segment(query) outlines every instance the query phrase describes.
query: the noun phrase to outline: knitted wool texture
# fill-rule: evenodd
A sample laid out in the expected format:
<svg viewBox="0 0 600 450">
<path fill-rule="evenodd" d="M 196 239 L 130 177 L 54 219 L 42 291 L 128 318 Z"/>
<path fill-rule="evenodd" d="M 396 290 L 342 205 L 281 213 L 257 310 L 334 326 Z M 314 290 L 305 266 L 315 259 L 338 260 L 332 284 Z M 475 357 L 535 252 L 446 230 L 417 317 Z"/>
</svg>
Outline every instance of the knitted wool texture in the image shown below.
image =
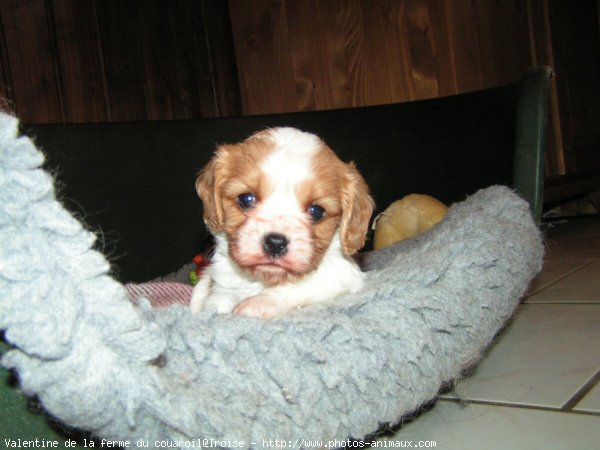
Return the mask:
<svg viewBox="0 0 600 450">
<path fill-rule="evenodd" d="M 261 446 L 262 439 L 330 441 L 364 437 L 384 423 L 394 423 L 437 395 L 441 385 L 460 376 L 462 370 L 475 363 L 513 312 L 532 277 L 540 270 L 543 252 L 542 238 L 525 202 L 507 188 L 495 185 L 451 207 L 447 217 L 425 235 L 367 255 L 368 279 L 365 291 L 297 311 L 285 318 L 267 321 L 230 315 L 192 314 L 183 306 L 152 310 L 145 301 L 139 308 L 129 303 L 123 286 L 108 275 L 109 265 L 103 255 L 91 249 L 96 237 L 68 213 L 55 198 L 52 177 L 40 168 L 45 158 L 27 137 L 18 137 L 18 120 L 5 115 L 0 117 L 0 326 L 13 349 L 3 356 L 2 364 L 17 371 L 23 392 L 37 396 L 50 413 L 68 425 L 91 431 L 102 438 L 175 442 L 203 438 L 244 440 L 243 448 Z"/>
</svg>

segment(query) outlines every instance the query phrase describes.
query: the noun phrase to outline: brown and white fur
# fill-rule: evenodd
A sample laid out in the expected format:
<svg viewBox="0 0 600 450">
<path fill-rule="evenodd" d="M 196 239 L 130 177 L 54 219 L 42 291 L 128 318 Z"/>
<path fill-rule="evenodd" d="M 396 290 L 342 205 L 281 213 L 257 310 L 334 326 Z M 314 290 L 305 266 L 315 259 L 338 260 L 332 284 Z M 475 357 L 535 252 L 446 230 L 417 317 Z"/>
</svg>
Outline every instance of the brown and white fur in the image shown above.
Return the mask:
<svg viewBox="0 0 600 450">
<path fill-rule="evenodd" d="M 264 318 L 280 316 L 296 308 L 330 299 L 345 293 L 355 293 L 363 287 L 364 275 L 351 256 L 363 246 L 374 205 L 366 184 L 353 163 L 346 164 L 339 160 L 333 151 L 317 136 L 292 128 L 275 128 L 258 132 L 239 144 L 220 146 L 212 159 L 199 175 L 195 185 L 204 205 L 204 219 L 216 242 L 215 252 L 211 262 L 195 287 L 191 302 L 192 311 L 208 310 Z"/>
</svg>

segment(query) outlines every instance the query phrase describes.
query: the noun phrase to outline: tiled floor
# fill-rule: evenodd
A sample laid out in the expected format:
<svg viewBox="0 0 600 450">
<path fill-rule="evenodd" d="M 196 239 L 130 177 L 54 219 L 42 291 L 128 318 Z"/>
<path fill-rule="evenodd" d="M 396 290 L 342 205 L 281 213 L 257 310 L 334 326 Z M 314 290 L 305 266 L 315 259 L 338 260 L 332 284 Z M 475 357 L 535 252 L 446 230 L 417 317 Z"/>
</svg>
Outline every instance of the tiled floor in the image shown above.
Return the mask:
<svg viewBox="0 0 600 450">
<path fill-rule="evenodd" d="M 533 282 L 529 293 L 510 324 L 472 375 L 459 383 L 454 391 L 442 396 L 432 408 L 401 428 L 397 433 L 384 439 L 419 447 L 445 449 L 570 449 L 600 449 L 600 219 L 586 219 L 555 225 L 547 229 L 547 248 L 544 269 Z"/>
</svg>

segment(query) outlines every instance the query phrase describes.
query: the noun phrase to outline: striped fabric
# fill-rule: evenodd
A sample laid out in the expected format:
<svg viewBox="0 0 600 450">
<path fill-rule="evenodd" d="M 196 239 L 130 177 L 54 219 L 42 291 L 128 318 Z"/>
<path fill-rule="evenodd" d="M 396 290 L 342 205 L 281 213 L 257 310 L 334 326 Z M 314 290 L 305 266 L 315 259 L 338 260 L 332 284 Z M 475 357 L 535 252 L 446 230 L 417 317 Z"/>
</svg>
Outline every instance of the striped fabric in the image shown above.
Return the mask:
<svg viewBox="0 0 600 450">
<path fill-rule="evenodd" d="M 189 305 L 193 289 L 193 286 L 187 284 L 175 282 L 148 282 L 139 284 L 129 283 L 124 285 L 129 299 L 135 304 L 139 303 L 140 298 L 145 298 L 149 300 L 153 308 L 162 308 L 170 306 L 174 304 Z"/>
</svg>

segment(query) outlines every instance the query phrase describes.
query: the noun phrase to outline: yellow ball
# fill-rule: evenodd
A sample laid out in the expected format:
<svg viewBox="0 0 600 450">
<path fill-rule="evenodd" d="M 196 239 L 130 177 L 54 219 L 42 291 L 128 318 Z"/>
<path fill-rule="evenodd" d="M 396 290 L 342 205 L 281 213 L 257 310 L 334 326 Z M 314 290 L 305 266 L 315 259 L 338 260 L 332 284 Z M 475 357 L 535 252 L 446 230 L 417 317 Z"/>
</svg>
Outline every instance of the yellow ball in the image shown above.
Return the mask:
<svg viewBox="0 0 600 450">
<path fill-rule="evenodd" d="M 375 218 L 374 249 L 376 250 L 400 241 L 423 233 L 444 218 L 447 212 L 448 207 L 431 196 L 420 194 L 410 194 L 403 198 L 394 202 L 383 212 Z"/>
</svg>

